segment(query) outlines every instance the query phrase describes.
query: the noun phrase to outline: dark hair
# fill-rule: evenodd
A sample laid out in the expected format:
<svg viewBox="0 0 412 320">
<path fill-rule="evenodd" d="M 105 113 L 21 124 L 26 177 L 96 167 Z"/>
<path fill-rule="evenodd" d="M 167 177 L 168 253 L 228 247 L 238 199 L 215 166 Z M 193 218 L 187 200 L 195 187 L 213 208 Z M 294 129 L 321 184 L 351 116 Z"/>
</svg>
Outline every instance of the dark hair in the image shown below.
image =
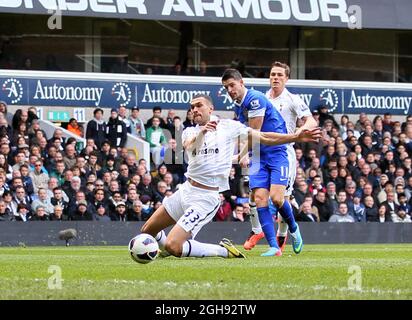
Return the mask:
<svg viewBox="0 0 412 320">
<path fill-rule="evenodd" d="M 280 61 L 276 61 L 272 63 L 271 68 L 275 67 L 279 67 L 284 69 L 285 70 L 285 74 L 288 78 L 290 75 L 290 68 L 286 63 L 278 62 Z"/>
<path fill-rule="evenodd" d="M 229 79 L 240 80 L 242 79 L 242 75 L 241 74 L 238 70 L 230 68 L 228 69 L 226 69 L 223 74 L 221 80 L 224 81 L 228 80 Z"/>
<path fill-rule="evenodd" d="M 93 112 L 94 116 L 95 116 L 97 112 L 102 112 L 102 115 L 104 113 L 103 109 L 99 108 L 96 108 Z"/>
<path fill-rule="evenodd" d="M 156 106 L 154 107 L 153 107 L 152 111 L 155 112 L 156 111 L 160 111 L 161 113 L 162 109 L 160 106 Z"/>
</svg>

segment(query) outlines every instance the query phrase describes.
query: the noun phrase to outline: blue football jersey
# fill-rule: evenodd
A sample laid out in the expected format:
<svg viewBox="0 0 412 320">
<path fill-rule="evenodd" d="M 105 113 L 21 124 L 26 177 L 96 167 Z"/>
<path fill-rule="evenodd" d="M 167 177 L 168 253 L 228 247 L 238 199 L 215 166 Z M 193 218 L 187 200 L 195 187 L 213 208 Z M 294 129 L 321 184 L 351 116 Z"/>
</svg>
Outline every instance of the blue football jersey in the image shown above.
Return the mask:
<svg viewBox="0 0 412 320">
<path fill-rule="evenodd" d="M 248 89 L 246 94 L 240 104 L 236 104 L 235 111 L 237 119 L 244 124 L 248 125 L 249 118 L 260 116 L 264 117 L 261 129 L 262 132 L 266 132 L 287 133 L 286 123 L 281 115 L 263 93 L 260 92 L 253 89 Z M 261 153 L 269 154 L 275 152 L 286 151 L 286 145 L 279 145 L 273 146 L 261 145 L 260 147 Z"/>
</svg>

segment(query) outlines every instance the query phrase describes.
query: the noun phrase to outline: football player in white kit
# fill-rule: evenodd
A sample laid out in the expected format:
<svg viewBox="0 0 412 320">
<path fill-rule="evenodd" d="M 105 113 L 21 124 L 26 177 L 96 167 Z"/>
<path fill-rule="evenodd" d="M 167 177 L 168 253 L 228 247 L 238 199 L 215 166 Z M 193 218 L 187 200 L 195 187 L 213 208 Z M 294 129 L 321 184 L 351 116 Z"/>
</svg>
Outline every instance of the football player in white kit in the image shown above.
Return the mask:
<svg viewBox="0 0 412 320">
<path fill-rule="evenodd" d="M 270 80 L 271 89 L 266 92 L 266 96 L 272 103 L 282 116 L 286 124 L 288 134 L 298 132 L 307 129 L 312 129 L 318 126 L 317 122 L 313 117 L 309 108 L 303 100 L 298 95 L 290 93 L 285 87 L 290 75 L 290 69 L 287 64 L 279 62 L 274 62 L 272 65 L 269 78 Z M 294 148 L 294 142 L 287 145 L 287 151 L 289 163 L 289 178 L 285 194 L 285 198 L 289 198 L 291 196 L 296 176 L 296 156 Z M 280 214 L 278 215 L 279 223 L 277 233 L 277 240 L 279 248 L 283 251 L 286 245 L 288 230 L 288 225 L 283 220 Z M 296 129 L 296 124 L 298 119 L 303 119 L 304 125 L 297 130 Z M 260 226 L 251 225 L 253 230 L 261 230 Z M 251 219 L 251 222 L 256 221 Z"/>
<path fill-rule="evenodd" d="M 271 132 L 260 132 L 249 128 L 237 121 L 229 119 L 216 120 L 211 117 L 214 108 L 211 98 L 206 95 L 196 95 L 191 102 L 191 107 L 197 127 L 187 127 L 183 132 L 182 141 L 189 158 L 189 164 L 186 174 L 187 180 L 172 196 L 165 198 L 162 204 L 142 227 L 140 232 L 150 234 L 155 237 L 159 244 L 160 249 L 176 257 L 209 257 L 218 256 L 228 258 L 242 258 L 246 257 L 228 239 L 224 239 L 217 245 L 198 242 L 194 238 L 204 225 L 210 222 L 218 210 L 220 203 L 219 193 L 229 189 L 228 179 L 232 163 L 235 146 L 239 138 L 249 138 L 249 141 L 271 145 L 289 143 L 299 141 L 305 142 L 317 140 L 320 136 L 320 129 L 302 131 L 298 134 L 283 134 Z M 172 225 L 174 225 L 167 237 L 163 230 Z"/>
</svg>

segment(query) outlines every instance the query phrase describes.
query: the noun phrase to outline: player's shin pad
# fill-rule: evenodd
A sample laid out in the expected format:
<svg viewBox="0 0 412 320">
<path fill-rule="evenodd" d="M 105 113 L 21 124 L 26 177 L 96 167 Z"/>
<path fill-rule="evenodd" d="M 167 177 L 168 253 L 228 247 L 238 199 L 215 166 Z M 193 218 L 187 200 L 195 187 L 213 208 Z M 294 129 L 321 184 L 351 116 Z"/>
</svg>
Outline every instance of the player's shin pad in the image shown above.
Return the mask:
<svg viewBox="0 0 412 320">
<path fill-rule="evenodd" d="M 285 237 L 287 235 L 288 229 L 288 224 L 284 221 L 283 217 L 279 214 L 278 217 L 278 225 L 277 236 Z"/>
<path fill-rule="evenodd" d="M 262 232 L 262 228 L 259 219 L 256 204 L 253 203 L 252 205 L 250 202 L 250 213 L 249 213 L 252 230 L 255 234 L 258 234 Z"/>
</svg>

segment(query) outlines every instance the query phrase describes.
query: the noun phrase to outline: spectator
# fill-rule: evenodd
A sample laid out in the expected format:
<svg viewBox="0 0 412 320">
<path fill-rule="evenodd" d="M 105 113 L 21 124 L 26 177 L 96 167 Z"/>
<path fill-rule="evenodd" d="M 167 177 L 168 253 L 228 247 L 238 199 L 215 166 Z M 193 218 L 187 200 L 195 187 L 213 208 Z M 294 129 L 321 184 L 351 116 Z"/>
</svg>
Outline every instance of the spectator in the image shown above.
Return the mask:
<svg viewBox="0 0 412 320">
<path fill-rule="evenodd" d="M 24 187 L 20 185 L 16 188 L 14 198 L 13 196 L 12 205 L 13 213 L 17 212 L 18 205 L 21 204 L 25 205 L 28 211 L 28 215 L 31 216 L 31 208 L 32 198 L 26 194 Z M 5 195 L 3 195 L 3 199 L 7 202 L 8 200 Z"/>
<path fill-rule="evenodd" d="M 337 212 L 330 217 L 329 222 L 355 222 L 354 218 L 350 215 L 348 213 L 348 208 L 346 203 L 342 202 L 343 203 L 339 203 L 338 210 Z"/>
<path fill-rule="evenodd" d="M 362 203 L 361 202 L 361 196 L 357 194 L 355 194 L 355 196 L 353 198 L 354 214 L 354 218 L 356 222 L 366 222 L 366 212 L 365 214 L 366 209 L 364 204 Z"/>
<path fill-rule="evenodd" d="M 313 179 L 312 183 L 309 187 L 309 193 L 310 193 L 315 196 L 317 195 L 317 193 L 321 191 L 325 193 L 326 192 L 326 188 L 322 185 L 322 180 L 320 176 L 318 175 L 316 175 Z"/>
<path fill-rule="evenodd" d="M 168 185 L 163 181 L 159 181 L 157 184 L 156 196 L 155 200 L 158 201 L 163 202 L 164 197 L 165 198 Z"/>
<path fill-rule="evenodd" d="M 119 148 L 123 148 L 127 141 L 127 131 L 126 124 L 119 118 L 118 114 L 118 110 L 112 107 L 110 117 L 106 127 L 106 138 L 109 142 L 112 147 Z"/>
<path fill-rule="evenodd" d="M 312 213 L 312 207 L 310 203 L 309 202 L 305 202 L 301 205 L 301 210 L 300 208 L 299 212 L 296 217 L 296 221 L 309 222 L 318 222 L 316 215 Z"/>
<path fill-rule="evenodd" d="M 198 76 L 210 76 L 212 75 L 208 69 L 208 67 L 206 61 L 202 60 L 203 61 L 200 61 L 199 67 Z"/>
<path fill-rule="evenodd" d="M 146 195 L 142 195 L 140 198 L 140 199 L 142 203 L 142 211 L 141 215 L 142 221 L 147 221 L 153 213 L 154 212 L 151 199 L 150 196 Z"/>
<path fill-rule="evenodd" d="M 182 183 L 184 180 L 184 174 L 186 166 L 184 159 L 184 151 L 181 142 L 178 144 L 175 139 L 169 139 L 168 147 L 164 149 L 163 154 L 164 152 L 163 160 L 168 172 L 170 172 L 173 176 L 173 180 L 177 183 Z"/>
<path fill-rule="evenodd" d="M 19 130 L 19 126 L 22 122 L 23 123 L 26 125 L 26 129 L 27 129 L 29 125 L 28 122 L 28 116 L 29 118 L 28 112 L 27 110 L 17 109 L 14 114 L 12 120 L 12 127 L 13 131 L 18 130 Z"/>
<path fill-rule="evenodd" d="M 183 123 L 184 128 L 191 127 L 197 126 L 196 125 L 194 121 L 194 118 L 193 113 L 191 109 L 190 108 L 187 112 L 185 121 Z"/>
<path fill-rule="evenodd" d="M 139 221 L 143 220 L 142 217 L 142 203 L 140 200 L 136 200 L 133 202 L 133 206 L 127 212 L 127 217 L 128 221 Z"/>
<path fill-rule="evenodd" d="M 308 192 L 308 186 L 306 182 L 307 181 L 302 180 L 298 182 L 294 182 L 297 183 L 297 189 L 296 187 L 293 191 L 293 195 L 296 201 L 299 206 L 302 204 L 303 204 L 304 198 Z"/>
<path fill-rule="evenodd" d="M 174 109 L 169 109 L 165 122 L 166 129 L 171 133 L 169 134 L 173 137 L 175 129 L 174 124 L 174 118 L 176 117 L 176 113 Z"/>
<path fill-rule="evenodd" d="M 91 202 L 95 209 L 96 211 L 99 206 L 103 206 L 108 207 L 109 204 L 108 203 L 106 198 L 105 197 L 105 191 L 96 185 L 96 189 L 94 191 L 94 197 Z M 103 186 L 102 182 L 98 182 L 101 183 Z"/>
<path fill-rule="evenodd" d="M 410 215 L 408 215 L 404 210 L 400 210 L 395 214 L 394 212 L 391 217 L 393 222 L 398 223 L 411 223 L 412 221 Z"/>
<path fill-rule="evenodd" d="M 73 214 L 72 216 L 71 214 L 71 220 L 80 221 L 89 221 L 93 220 L 93 218 L 92 213 L 88 211 L 88 205 L 86 200 L 81 200 L 76 204 L 76 208 Z"/>
<path fill-rule="evenodd" d="M 411 208 L 409 204 L 407 202 L 407 198 L 405 194 L 406 193 L 398 193 L 399 209 L 405 211 L 406 214 L 410 215 L 411 213 Z"/>
<path fill-rule="evenodd" d="M 30 220 L 30 213 L 27 207 L 27 206 L 22 203 L 21 203 L 17 205 L 16 212 L 13 217 L 13 220 L 16 221 L 26 222 Z"/>
<path fill-rule="evenodd" d="M 63 158 L 63 162 L 64 162 L 66 168 L 72 168 L 76 163 L 76 150 L 74 145 L 72 144 L 66 144 L 65 149 L 65 153 Z"/>
<path fill-rule="evenodd" d="M 96 208 L 96 213 L 93 215 L 93 219 L 94 221 L 107 222 L 111 221 L 111 219 L 106 213 L 106 208 L 103 204 L 99 204 Z"/>
<path fill-rule="evenodd" d="M 30 220 L 33 221 L 49 221 L 49 217 L 46 213 L 46 208 L 42 205 L 38 205 L 35 209 L 34 211 L 35 213 L 31 218 Z"/>
<path fill-rule="evenodd" d="M 136 188 L 129 188 L 127 192 L 127 199 L 125 203 L 126 205 L 127 210 L 133 209 L 133 206 L 135 202 L 139 200 L 139 195 Z M 164 187 L 166 187 L 165 185 Z M 163 198 L 162 199 L 163 201 Z"/>
<path fill-rule="evenodd" d="M 165 129 L 167 128 L 166 124 L 161 115 L 162 111 L 161 107 L 157 106 L 152 109 L 153 116 L 147 121 L 145 128 L 147 129 L 153 126 L 152 122 L 155 117 L 159 119 L 160 123 L 158 126 L 163 129 Z M 147 132 L 146 135 L 147 137 Z"/>
<path fill-rule="evenodd" d="M 53 221 L 65 221 L 69 218 L 66 217 L 68 216 L 63 214 L 63 207 L 62 207 L 58 205 L 57 204 L 54 208 L 54 212 L 53 213 L 50 217 L 50 220 Z"/>
<path fill-rule="evenodd" d="M 54 211 L 54 207 L 52 203 L 50 198 L 47 193 L 47 190 L 43 188 L 39 188 L 38 191 L 38 199 L 35 199 L 31 204 L 33 212 L 37 212 L 37 208 L 40 206 L 42 207 L 44 211 L 47 216 L 51 216 L 52 215 Z"/>
<path fill-rule="evenodd" d="M 181 141 L 182 135 L 184 128 L 180 117 L 179 116 L 175 116 L 173 119 L 173 131 L 171 131 L 171 134 L 172 138 L 177 140 L 179 146 L 180 144 L 181 146 Z"/>
<path fill-rule="evenodd" d="M 55 209 L 57 206 L 63 209 L 62 213 L 65 217 L 64 221 L 65 220 L 67 220 L 68 214 L 69 203 L 68 199 L 67 202 L 64 198 L 65 193 L 61 187 L 57 187 L 53 189 L 53 197 L 50 198 L 50 202 L 54 207 Z"/>
<path fill-rule="evenodd" d="M 330 208 L 327 203 L 326 197 L 326 193 L 323 191 L 319 191 L 315 197 L 313 201 L 313 206 L 315 206 L 318 210 L 319 221 L 328 221 L 331 213 Z M 308 214 L 310 212 L 306 211 L 305 210 L 304 214 Z M 314 221 L 318 222 L 317 219 Z M 305 204 L 303 202 L 302 206 Z M 303 210 L 303 207 L 300 209 Z"/>
<path fill-rule="evenodd" d="M 80 137 L 83 137 L 83 128 L 79 125 L 77 120 L 75 118 L 71 118 L 67 126 L 67 130 L 76 135 Z"/>
<path fill-rule="evenodd" d="M 100 149 L 102 145 L 102 144 L 106 139 L 106 123 L 103 119 L 103 115 L 104 113 L 103 109 L 99 108 L 96 108 L 93 112 L 94 118 L 87 123 L 86 132 L 86 139 L 93 139 L 98 149 Z"/>
<path fill-rule="evenodd" d="M 392 222 L 391 217 L 391 216 L 389 213 L 387 206 L 383 204 L 380 204 L 378 210 L 378 222 L 382 223 L 385 222 Z"/>
<path fill-rule="evenodd" d="M 129 118 L 129 119 L 131 126 L 131 134 L 140 138 L 145 139 L 146 139 L 146 132 L 145 127 L 143 122 L 139 116 L 140 111 L 139 107 L 136 106 L 131 109 L 131 114 Z"/>
<path fill-rule="evenodd" d="M 119 115 L 119 120 L 123 121 L 125 123 L 126 127 L 126 129 L 127 133 L 132 134 L 131 123 L 127 116 L 127 109 L 125 106 L 121 105 L 118 109 Z"/>
<path fill-rule="evenodd" d="M 387 193 L 387 196 L 386 201 L 384 201 L 380 204 L 383 205 L 386 207 L 386 211 L 391 217 L 393 214 L 397 214 L 399 210 L 399 206 L 395 203 L 395 194 L 391 191 Z"/>
<path fill-rule="evenodd" d="M 238 203 L 235 207 L 235 208 L 232 213 L 232 217 L 231 221 L 244 222 L 245 220 L 244 209 L 243 205 L 239 204 Z"/>
<path fill-rule="evenodd" d="M 2 200 L 0 200 L 0 222 L 3 221 L 10 221 L 14 218 L 13 217 L 9 208 L 7 208 L 6 203 Z"/>
<path fill-rule="evenodd" d="M 339 127 L 339 126 L 334 117 L 328 113 L 328 107 L 327 105 L 323 105 L 319 107 L 319 126 L 322 127 L 327 120 L 329 120 L 333 123 L 331 124 L 337 128 Z"/>
<path fill-rule="evenodd" d="M 157 196 L 152 184 L 152 178 L 150 174 L 145 174 L 141 182 L 138 186 L 137 188 L 138 192 L 141 196 L 145 195 L 149 197 L 150 201 L 155 201 L 155 199 Z M 142 200 L 143 204 L 145 203 Z"/>
<path fill-rule="evenodd" d="M 366 221 L 369 222 L 376 222 L 379 220 L 378 211 L 378 210 L 375 204 L 374 198 L 371 196 L 366 196 L 363 201 L 363 202 L 365 209 L 365 213 Z"/>
<path fill-rule="evenodd" d="M 153 162 L 157 168 L 160 165 L 162 161 L 161 156 L 162 147 L 166 142 L 166 138 L 163 132 L 162 128 L 160 128 L 160 118 L 156 116 L 154 116 L 152 120 L 152 126 L 147 129 L 146 134 L 146 140 L 149 142 L 150 146 L 150 150 L 152 157 Z"/>
<path fill-rule="evenodd" d="M 231 216 L 232 210 L 230 203 L 226 200 L 222 192 L 218 195 L 220 196 L 220 206 L 214 218 L 214 221 L 229 221 L 231 220 Z"/>
</svg>

